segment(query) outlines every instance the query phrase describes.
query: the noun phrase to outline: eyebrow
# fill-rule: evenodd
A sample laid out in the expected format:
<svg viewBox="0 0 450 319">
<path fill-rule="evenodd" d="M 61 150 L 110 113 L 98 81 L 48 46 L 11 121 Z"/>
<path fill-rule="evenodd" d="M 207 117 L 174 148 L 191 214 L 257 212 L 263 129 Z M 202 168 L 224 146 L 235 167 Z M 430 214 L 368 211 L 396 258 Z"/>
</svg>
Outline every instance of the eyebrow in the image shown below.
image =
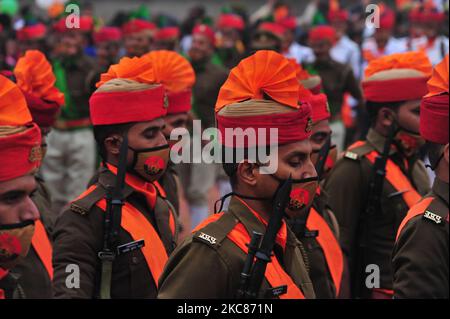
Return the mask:
<svg viewBox="0 0 450 319">
<path fill-rule="evenodd" d="M 308 154 L 310 153 L 296 150 L 294 151 L 293 151 L 289 153 L 284 156 L 285 158 L 294 157 L 304 157 L 310 155 Z"/>
</svg>

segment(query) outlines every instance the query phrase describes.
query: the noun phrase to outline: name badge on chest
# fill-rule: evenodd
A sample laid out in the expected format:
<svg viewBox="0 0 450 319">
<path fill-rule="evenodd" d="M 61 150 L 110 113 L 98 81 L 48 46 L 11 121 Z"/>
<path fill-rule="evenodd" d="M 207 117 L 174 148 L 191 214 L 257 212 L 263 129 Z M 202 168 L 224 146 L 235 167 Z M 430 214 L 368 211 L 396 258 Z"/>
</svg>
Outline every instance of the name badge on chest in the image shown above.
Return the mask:
<svg viewBox="0 0 450 319">
<path fill-rule="evenodd" d="M 145 246 L 145 242 L 144 239 L 140 239 L 142 240 L 138 240 L 121 245 L 117 247 L 117 255 L 121 255 L 141 248 Z"/>
</svg>

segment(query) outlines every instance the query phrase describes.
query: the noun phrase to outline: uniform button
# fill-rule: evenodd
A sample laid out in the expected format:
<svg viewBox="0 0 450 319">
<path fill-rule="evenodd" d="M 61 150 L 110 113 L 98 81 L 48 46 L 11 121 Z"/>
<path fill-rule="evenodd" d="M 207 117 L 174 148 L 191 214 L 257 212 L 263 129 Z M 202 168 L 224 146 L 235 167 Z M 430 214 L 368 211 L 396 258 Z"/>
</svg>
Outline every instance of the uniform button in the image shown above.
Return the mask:
<svg viewBox="0 0 450 319">
<path fill-rule="evenodd" d="M 138 258 L 136 257 L 132 257 L 132 263 L 134 264 L 138 264 Z"/>
</svg>

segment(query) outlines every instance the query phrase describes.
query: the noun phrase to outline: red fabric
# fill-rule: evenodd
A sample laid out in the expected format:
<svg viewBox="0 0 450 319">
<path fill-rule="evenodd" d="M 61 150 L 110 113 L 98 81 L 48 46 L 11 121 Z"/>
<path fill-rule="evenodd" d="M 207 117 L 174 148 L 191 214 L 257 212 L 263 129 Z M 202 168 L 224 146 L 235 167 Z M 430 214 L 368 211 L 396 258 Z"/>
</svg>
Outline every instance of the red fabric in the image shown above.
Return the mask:
<svg viewBox="0 0 450 319">
<path fill-rule="evenodd" d="M 283 38 L 284 37 L 285 29 L 281 24 L 270 22 L 263 22 L 258 28 L 259 31 L 264 31 L 270 33 L 279 38 Z"/>
<path fill-rule="evenodd" d="M 297 27 L 297 21 L 296 17 L 295 17 L 289 16 L 291 17 L 287 17 L 277 22 L 286 29 L 294 31 Z"/>
<path fill-rule="evenodd" d="M 178 27 L 164 27 L 166 28 L 159 29 L 155 35 L 155 40 L 161 41 L 174 39 L 178 39 L 180 35 L 180 31 Z"/>
<path fill-rule="evenodd" d="M 364 93 L 366 100 L 374 102 L 389 102 L 413 100 L 420 100 L 427 92 L 427 77 L 420 77 L 416 78 L 411 78 L 397 79 L 382 81 L 371 81 L 362 83 Z"/>
<path fill-rule="evenodd" d="M 134 19 L 122 25 L 122 31 L 124 35 L 129 35 L 135 33 L 137 33 L 148 30 L 151 31 L 156 31 L 157 28 L 155 24 L 151 22 L 145 20 L 139 19 Z"/>
<path fill-rule="evenodd" d="M 333 27 L 325 25 L 315 27 L 309 31 L 309 41 L 314 42 L 325 40 L 326 40 L 330 41 L 333 45 L 337 40 L 337 36 L 336 31 Z"/>
<path fill-rule="evenodd" d="M 164 103 L 164 89 L 162 85 L 158 87 L 142 91 L 122 92 L 106 92 L 94 93 L 90 99 L 90 112 L 91 120 L 93 125 L 106 125 L 127 123 L 149 121 L 159 118 L 166 115 L 167 109 Z"/>
<path fill-rule="evenodd" d="M 327 100 L 327 96 L 325 94 L 321 93 L 322 94 L 313 95 L 308 98 L 305 99 L 305 102 L 309 102 L 311 106 L 312 110 L 312 119 L 313 123 L 316 123 L 323 120 L 330 119 L 331 115 L 329 107 Z"/>
<path fill-rule="evenodd" d="M 22 91 L 33 119 L 33 121 L 41 127 L 49 127 L 53 125 L 58 115 L 60 110 L 60 106 L 58 103 L 50 101 L 44 101 L 44 100 L 26 92 Z"/>
<path fill-rule="evenodd" d="M 279 114 L 275 114 L 254 116 L 226 117 L 216 114 L 218 128 L 221 134 L 221 144 L 228 147 L 249 147 L 270 145 L 271 140 L 270 135 L 270 128 L 278 128 L 278 139 L 275 143 L 278 145 L 283 145 L 304 140 L 310 137 L 311 133 L 311 108 L 309 104 L 302 104 L 300 111 Z M 237 136 L 237 140 L 228 138 L 226 132 L 227 128 L 232 129 L 241 128 L 244 132 L 248 128 L 253 129 L 256 134 L 254 141 L 248 139 L 241 136 Z M 266 129 L 264 141 L 258 135 L 258 129 Z"/>
<path fill-rule="evenodd" d="M 217 24 L 217 28 L 221 29 L 222 28 L 232 28 L 236 29 L 240 31 L 244 30 L 245 26 L 244 21 L 239 15 L 233 14 L 222 14 L 219 18 Z"/>
<path fill-rule="evenodd" d="M 41 133 L 39 127 L 34 123 L 30 124 L 30 128 L 23 132 L 5 137 L 0 137 L 0 148 L 1 152 L 0 165 L 0 182 L 11 180 L 27 174 L 40 166 L 41 158 L 41 151 L 40 147 L 41 143 Z"/>
<path fill-rule="evenodd" d="M 46 32 L 46 27 L 43 23 L 39 23 L 37 24 L 23 27 L 23 28 L 17 31 L 17 39 L 21 41 L 37 39 L 43 38 L 45 36 Z"/>
<path fill-rule="evenodd" d="M 436 143 L 445 145 L 445 144 L 449 143 L 449 94 L 443 94 L 437 96 L 427 97 L 422 100 L 420 111 L 420 132 L 423 138 L 429 141 Z"/>
<path fill-rule="evenodd" d="M 96 44 L 105 42 L 110 41 L 120 41 L 122 36 L 122 33 L 120 29 L 116 27 L 103 27 L 98 31 L 94 33 L 93 37 L 94 41 Z"/>
<path fill-rule="evenodd" d="M 206 36 L 213 45 L 217 44 L 216 43 L 215 34 L 213 30 L 210 26 L 204 24 L 200 24 L 196 26 L 195 26 L 192 32 L 192 35 L 200 34 Z"/>
<path fill-rule="evenodd" d="M 80 16 L 79 28 L 67 28 L 66 23 L 66 17 L 61 18 L 53 27 L 56 32 L 63 33 L 69 31 L 74 31 L 89 32 L 93 30 L 94 24 L 93 18 L 89 16 Z"/>
<path fill-rule="evenodd" d="M 330 10 L 328 14 L 328 20 L 331 22 L 336 22 L 340 21 L 344 22 L 348 20 L 349 16 L 348 11 L 343 9 L 339 10 Z"/>
<path fill-rule="evenodd" d="M 186 113 L 190 111 L 191 107 L 192 91 L 190 90 L 185 90 L 185 91 L 173 93 L 168 92 L 168 98 L 169 106 L 167 114 L 169 114 Z"/>
<path fill-rule="evenodd" d="M 389 30 L 394 28 L 395 24 L 395 14 L 391 9 L 387 8 L 381 13 L 380 20 L 380 29 L 387 29 Z"/>
</svg>

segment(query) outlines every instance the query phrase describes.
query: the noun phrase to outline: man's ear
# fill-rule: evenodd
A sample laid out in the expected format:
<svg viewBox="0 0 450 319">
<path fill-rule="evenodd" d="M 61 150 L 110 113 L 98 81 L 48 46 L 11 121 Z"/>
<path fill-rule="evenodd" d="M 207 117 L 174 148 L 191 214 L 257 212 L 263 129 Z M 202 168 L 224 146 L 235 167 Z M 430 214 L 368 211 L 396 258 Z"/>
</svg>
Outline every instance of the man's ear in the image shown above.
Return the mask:
<svg viewBox="0 0 450 319">
<path fill-rule="evenodd" d="M 255 186 L 257 181 L 257 173 L 258 175 L 257 168 L 258 168 L 256 164 L 252 163 L 251 163 L 247 160 L 243 160 L 242 162 L 238 164 L 237 172 L 237 176 L 240 181 L 240 182 L 244 183 L 249 186 Z"/>
<path fill-rule="evenodd" d="M 389 108 L 385 107 L 383 107 L 379 110 L 378 115 L 378 120 L 381 125 L 385 127 L 390 127 L 393 123 L 395 119 L 395 115 L 393 111 Z"/>
<path fill-rule="evenodd" d="M 121 136 L 117 134 L 113 134 L 105 139 L 104 141 L 104 145 L 107 152 L 107 153 L 115 155 L 118 155 L 120 152 L 120 147 L 122 143 L 122 138 Z"/>
</svg>

